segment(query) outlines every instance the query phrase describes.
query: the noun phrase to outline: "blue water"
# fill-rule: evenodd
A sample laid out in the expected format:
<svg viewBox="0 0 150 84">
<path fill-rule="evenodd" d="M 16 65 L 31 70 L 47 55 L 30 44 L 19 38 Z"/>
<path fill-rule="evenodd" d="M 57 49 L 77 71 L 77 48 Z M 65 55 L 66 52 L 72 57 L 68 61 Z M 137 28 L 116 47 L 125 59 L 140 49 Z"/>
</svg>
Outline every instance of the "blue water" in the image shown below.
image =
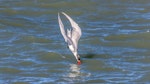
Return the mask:
<svg viewBox="0 0 150 84">
<path fill-rule="evenodd" d="M 62 1 L 56 0 L 0 0 L 0 66 L 0 84 L 81 84 L 86 83 L 91 84 L 95 83 L 100 84 L 114 84 L 118 83 L 129 84 L 146 84 L 150 83 L 150 51 L 149 53 L 150 45 L 150 17 L 149 0 L 132 0 L 128 1 L 120 0 L 107 1 L 101 0 L 60 0 Z M 62 11 L 66 13 L 74 19 L 78 23 L 82 30 L 82 36 L 79 42 L 79 48 L 78 50 L 81 57 L 82 63 L 81 65 L 77 65 L 76 60 L 72 53 L 68 50 L 67 45 L 61 35 L 57 19 L 57 14 Z M 69 28 L 70 24 L 67 22 L 65 17 L 61 15 L 65 28 Z"/>
</svg>

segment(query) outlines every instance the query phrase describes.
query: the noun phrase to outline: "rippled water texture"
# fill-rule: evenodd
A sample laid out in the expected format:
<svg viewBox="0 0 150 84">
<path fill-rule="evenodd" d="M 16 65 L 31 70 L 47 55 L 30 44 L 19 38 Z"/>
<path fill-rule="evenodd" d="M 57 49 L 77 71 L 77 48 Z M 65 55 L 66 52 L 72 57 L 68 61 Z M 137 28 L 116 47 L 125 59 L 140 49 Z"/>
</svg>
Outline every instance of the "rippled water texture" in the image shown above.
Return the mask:
<svg viewBox="0 0 150 84">
<path fill-rule="evenodd" d="M 91 84 L 95 83 L 100 84 L 117 84 L 115 83 L 124 84 L 141 84 L 150 83 L 150 16 L 150 0 L 84 0 L 0 0 L 0 84 Z M 68 49 L 64 40 L 60 32 L 57 19 L 57 13 L 63 11 L 69 15 L 78 23 L 82 30 L 82 36 L 79 42 L 79 53 L 81 57 L 83 64 L 79 66 L 76 64 L 76 60 L 72 54 Z M 62 14 L 61 16 L 63 21 L 66 28 L 70 28 L 70 25 L 66 19 Z"/>
</svg>

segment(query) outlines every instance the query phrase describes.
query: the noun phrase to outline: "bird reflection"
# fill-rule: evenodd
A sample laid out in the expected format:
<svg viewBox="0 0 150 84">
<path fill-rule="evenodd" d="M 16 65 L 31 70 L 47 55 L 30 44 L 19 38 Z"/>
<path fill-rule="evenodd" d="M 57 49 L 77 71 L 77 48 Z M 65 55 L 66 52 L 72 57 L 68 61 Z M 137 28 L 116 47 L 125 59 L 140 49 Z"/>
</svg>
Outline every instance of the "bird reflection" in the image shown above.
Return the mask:
<svg viewBox="0 0 150 84">
<path fill-rule="evenodd" d="M 71 72 L 68 74 L 68 76 L 73 78 L 77 77 L 81 75 L 80 72 L 81 74 L 80 70 L 80 66 L 75 64 L 71 64 L 70 67 Z"/>
</svg>

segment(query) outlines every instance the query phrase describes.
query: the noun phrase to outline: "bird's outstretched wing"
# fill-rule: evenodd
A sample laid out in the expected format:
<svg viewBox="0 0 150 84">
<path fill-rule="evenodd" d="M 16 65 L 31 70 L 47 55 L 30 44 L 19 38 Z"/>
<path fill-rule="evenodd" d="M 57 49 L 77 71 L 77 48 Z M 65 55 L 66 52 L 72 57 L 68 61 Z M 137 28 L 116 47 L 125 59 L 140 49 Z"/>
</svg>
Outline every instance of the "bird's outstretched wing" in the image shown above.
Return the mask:
<svg viewBox="0 0 150 84">
<path fill-rule="evenodd" d="M 61 32 L 61 33 L 65 40 L 65 42 L 67 42 L 67 38 L 66 33 L 64 29 L 64 26 L 60 18 L 59 12 L 58 14 L 58 21 Z"/>
<path fill-rule="evenodd" d="M 67 35 L 65 31 L 64 26 L 60 18 L 59 12 L 58 15 L 58 21 L 60 28 L 61 33 L 65 40 L 66 43 L 67 41 L 68 45 L 73 45 L 74 49 L 75 47 L 73 44 L 73 40 L 72 42 L 71 37 L 68 36 L 68 35 L 72 32 L 68 30 L 68 32 L 69 34 Z"/>
<path fill-rule="evenodd" d="M 78 41 L 80 38 L 82 34 L 81 30 L 77 23 L 70 17 L 65 13 L 63 11 L 62 14 L 64 14 L 70 22 L 73 29 L 72 32 L 72 33 L 71 37 L 72 35 L 71 39 L 74 45 L 76 51 L 78 48 Z"/>
</svg>

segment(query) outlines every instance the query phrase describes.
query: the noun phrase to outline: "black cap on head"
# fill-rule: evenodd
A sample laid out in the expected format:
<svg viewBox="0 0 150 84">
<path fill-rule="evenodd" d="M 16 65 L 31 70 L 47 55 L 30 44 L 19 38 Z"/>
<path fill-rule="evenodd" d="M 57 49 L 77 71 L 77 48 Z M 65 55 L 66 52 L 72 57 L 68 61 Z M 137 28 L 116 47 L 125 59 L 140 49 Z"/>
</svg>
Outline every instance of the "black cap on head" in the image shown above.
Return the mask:
<svg viewBox="0 0 150 84">
<path fill-rule="evenodd" d="M 78 59 L 79 60 L 80 60 L 79 56 Z"/>
</svg>

